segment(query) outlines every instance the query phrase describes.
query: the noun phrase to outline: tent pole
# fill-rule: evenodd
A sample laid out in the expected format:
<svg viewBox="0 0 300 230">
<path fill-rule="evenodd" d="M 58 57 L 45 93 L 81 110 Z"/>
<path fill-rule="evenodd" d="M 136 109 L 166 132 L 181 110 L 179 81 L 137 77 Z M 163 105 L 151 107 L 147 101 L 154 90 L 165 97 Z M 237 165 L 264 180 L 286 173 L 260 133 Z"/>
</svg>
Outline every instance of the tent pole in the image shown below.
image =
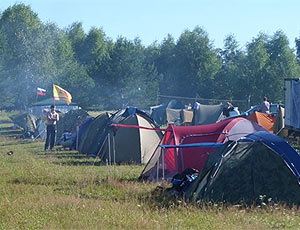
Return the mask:
<svg viewBox="0 0 300 230">
<path fill-rule="evenodd" d="M 156 178 L 156 182 L 158 182 L 159 166 L 159 160 L 161 159 L 158 159 L 157 164 L 156 162 L 157 166 Z"/>
<path fill-rule="evenodd" d="M 164 158 L 166 149 L 164 147 L 163 149 L 162 162 L 162 177 L 164 181 L 165 179 L 164 166 Z"/>
<path fill-rule="evenodd" d="M 115 167 L 116 166 L 115 151 L 115 137 L 113 134 L 113 141 L 112 139 L 113 143 L 113 169 L 114 173 L 113 174 L 115 179 L 116 170 Z"/>
<path fill-rule="evenodd" d="M 46 129 L 43 130 L 43 131 L 36 136 L 33 140 L 34 141 L 41 135 L 46 132 Z"/>
<path fill-rule="evenodd" d="M 79 140 L 79 126 L 76 126 L 76 149 L 78 152 L 79 144 L 79 142 L 78 144 Z"/>
<path fill-rule="evenodd" d="M 111 151 L 110 138 L 110 131 L 108 134 L 108 145 L 109 159 L 109 165 L 111 165 Z"/>
</svg>

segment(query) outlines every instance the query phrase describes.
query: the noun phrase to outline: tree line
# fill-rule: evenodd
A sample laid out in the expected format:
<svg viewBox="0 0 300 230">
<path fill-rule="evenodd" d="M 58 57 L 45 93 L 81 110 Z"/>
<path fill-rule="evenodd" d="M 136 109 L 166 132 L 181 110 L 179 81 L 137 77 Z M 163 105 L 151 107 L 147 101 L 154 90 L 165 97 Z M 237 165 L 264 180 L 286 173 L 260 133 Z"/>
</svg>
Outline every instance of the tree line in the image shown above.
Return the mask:
<svg viewBox="0 0 300 230">
<path fill-rule="evenodd" d="M 114 41 L 100 28 L 91 28 L 87 34 L 84 30 L 81 22 L 75 22 L 67 28 L 61 29 L 54 23 L 43 23 L 35 12 L 28 6 L 24 4 L 15 4 L 0 13 L 0 109 L 24 109 L 36 100 L 36 87 L 46 88 L 48 92 L 52 97 L 52 83 L 56 84 L 71 92 L 74 101 L 84 108 L 109 109 L 115 109 L 125 105 L 136 106 L 140 108 L 146 108 L 157 103 L 157 95 L 161 94 L 188 97 L 240 100 L 246 100 L 251 97 L 251 104 L 259 104 L 265 95 L 273 102 L 282 102 L 284 93 L 284 78 L 299 78 L 300 44 L 300 38 L 295 38 L 295 49 L 291 48 L 287 37 L 283 31 L 278 31 L 271 35 L 260 33 L 250 41 L 242 49 L 232 33 L 224 39 L 224 48 L 216 48 L 205 30 L 198 26 L 191 30 L 185 30 L 176 41 L 170 34 L 160 42 L 155 41 L 150 46 L 144 46 L 139 38 L 130 41 L 124 37 L 119 37 Z"/>
</svg>

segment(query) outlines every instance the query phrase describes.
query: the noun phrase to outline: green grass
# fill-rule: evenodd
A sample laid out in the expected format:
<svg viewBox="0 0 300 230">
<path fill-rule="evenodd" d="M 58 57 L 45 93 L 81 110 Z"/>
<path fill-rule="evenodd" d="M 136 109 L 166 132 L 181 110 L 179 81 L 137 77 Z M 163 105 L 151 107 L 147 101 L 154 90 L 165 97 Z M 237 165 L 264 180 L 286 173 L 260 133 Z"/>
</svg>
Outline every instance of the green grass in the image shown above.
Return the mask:
<svg viewBox="0 0 300 230">
<path fill-rule="evenodd" d="M 268 229 L 300 229 L 300 212 L 297 207 L 287 207 L 280 205 L 257 207 L 246 207 L 236 206 L 199 204 L 191 205 L 179 200 L 175 201 L 165 198 L 156 188 L 157 184 L 152 184 L 136 181 L 143 167 L 136 165 L 123 165 L 114 167 L 102 165 L 99 159 L 89 158 L 74 151 L 64 151 L 46 152 L 42 151 L 44 142 L 18 139 L 14 137 L 19 130 L 11 130 L 11 124 L 6 113 L 0 113 L 0 229 L 228 229 L 232 230 L 245 229 L 253 230 Z M 10 156 L 5 153 L 12 150 L 14 154 Z"/>
</svg>

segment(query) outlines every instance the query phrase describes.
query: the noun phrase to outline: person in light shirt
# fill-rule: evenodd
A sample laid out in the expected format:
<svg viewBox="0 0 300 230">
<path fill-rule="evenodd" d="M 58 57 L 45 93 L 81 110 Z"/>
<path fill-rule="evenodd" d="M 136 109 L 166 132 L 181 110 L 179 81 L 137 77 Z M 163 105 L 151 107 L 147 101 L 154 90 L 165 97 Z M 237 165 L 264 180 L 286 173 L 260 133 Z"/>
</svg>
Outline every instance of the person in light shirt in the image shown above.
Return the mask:
<svg viewBox="0 0 300 230">
<path fill-rule="evenodd" d="M 54 147 L 56 135 L 56 125 L 59 120 L 59 115 L 55 110 L 55 106 L 53 105 L 51 105 L 51 107 L 50 111 L 47 112 L 46 117 L 47 132 L 45 144 L 44 149 L 45 151 L 49 150 L 49 146 L 51 151 L 55 150 L 54 149 Z"/>
<path fill-rule="evenodd" d="M 268 101 L 267 97 L 264 97 L 262 104 L 260 106 L 260 112 L 265 113 L 270 113 L 270 103 Z"/>
</svg>

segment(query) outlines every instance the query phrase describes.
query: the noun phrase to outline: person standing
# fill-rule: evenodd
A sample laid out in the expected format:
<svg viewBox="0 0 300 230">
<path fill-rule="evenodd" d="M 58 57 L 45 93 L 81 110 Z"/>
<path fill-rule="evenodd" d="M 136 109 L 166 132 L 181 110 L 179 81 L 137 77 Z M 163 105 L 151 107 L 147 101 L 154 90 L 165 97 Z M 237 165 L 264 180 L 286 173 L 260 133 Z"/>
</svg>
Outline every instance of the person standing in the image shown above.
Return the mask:
<svg viewBox="0 0 300 230">
<path fill-rule="evenodd" d="M 53 105 L 51 105 L 51 107 L 50 111 L 47 112 L 46 118 L 47 120 L 46 119 L 47 130 L 46 128 L 47 133 L 46 138 L 44 150 L 47 151 L 49 148 L 50 145 L 50 150 L 54 151 L 54 147 L 56 135 L 56 125 L 59 119 L 59 115 L 55 110 L 55 106 Z"/>
<path fill-rule="evenodd" d="M 260 112 L 265 113 L 270 113 L 270 103 L 268 101 L 267 97 L 264 97 L 263 100 L 262 104 L 260 106 Z"/>
</svg>

